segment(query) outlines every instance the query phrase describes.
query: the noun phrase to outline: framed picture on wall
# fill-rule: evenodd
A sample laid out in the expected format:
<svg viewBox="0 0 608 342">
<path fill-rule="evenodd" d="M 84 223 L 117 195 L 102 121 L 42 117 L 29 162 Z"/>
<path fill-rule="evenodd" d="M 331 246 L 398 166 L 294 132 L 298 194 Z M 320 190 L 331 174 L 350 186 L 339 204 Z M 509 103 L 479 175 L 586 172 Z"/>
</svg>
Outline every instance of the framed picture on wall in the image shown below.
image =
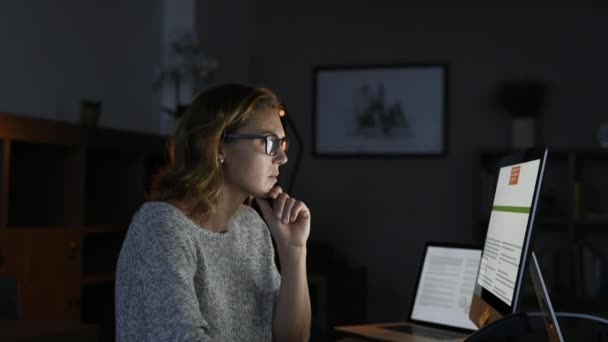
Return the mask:
<svg viewBox="0 0 608 342">
<path fill-rule="evenodd" d="M 438 64 L 383 65 L 377 66 L 316 66 L 313 71 L 313 151 L 316 156 L 344 157 L 409 156 L 443 156 L 446 152 L 446 125 L 448 65 Z"/>
</svg>

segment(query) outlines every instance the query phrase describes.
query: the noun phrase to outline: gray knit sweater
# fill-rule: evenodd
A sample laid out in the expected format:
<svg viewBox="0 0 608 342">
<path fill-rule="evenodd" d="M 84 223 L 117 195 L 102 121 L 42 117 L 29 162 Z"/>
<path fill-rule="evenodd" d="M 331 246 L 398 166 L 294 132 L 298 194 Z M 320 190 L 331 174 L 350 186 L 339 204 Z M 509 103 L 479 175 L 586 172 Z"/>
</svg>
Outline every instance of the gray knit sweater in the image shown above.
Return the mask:
<svg viewBox="0 0 608 342">
<path fill-rule="evenodd" d="M 273 312 L 281 278 L 274 263 L 274 252 L 267 226 L 258 214 L 252 208 L 242 205 L 233 218 L 226 233 L 215 233 L 201 228 L 175 207 L 165 202 L 146 202 L 134 216 L 120 253 L 117 266 L 115 295 L 116 305 L 116 337 L 118 342 L 127 341 L 271 341 Z"/>
</svg>

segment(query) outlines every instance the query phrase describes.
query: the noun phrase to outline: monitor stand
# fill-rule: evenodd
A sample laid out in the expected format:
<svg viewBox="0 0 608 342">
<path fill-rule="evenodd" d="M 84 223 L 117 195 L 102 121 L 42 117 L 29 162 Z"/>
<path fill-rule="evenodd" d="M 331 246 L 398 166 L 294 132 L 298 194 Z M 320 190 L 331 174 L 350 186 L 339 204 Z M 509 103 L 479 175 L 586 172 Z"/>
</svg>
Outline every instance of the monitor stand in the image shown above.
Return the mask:
<svg viewBox="0 0 608 342">
<path fill-rule="evenodd" d="M 529 270 L 537 299 L 543 316 L 548 337 L 550 342 L 564 342 L 563 336 L 557 319 L 546 287 L 534 252 L 532 252 L 532 259 Z"/>
<path fill-rule="evenodd" d="M 537 329 L 533 329 L 530 318 L 526 312 L 518 312 L 504 317 L 486 326 L 469 336 L 465 341 L 514 341 L 512 340 L 532 341 L 536 339 L 538 333 Z M 529 266 L 529 270 L 535 292 L 544 320 L 547 334 L 550 342 L 564 342 L 563 337 L 547 290 L 534 252 L 533 251 Z"/>
</svg>

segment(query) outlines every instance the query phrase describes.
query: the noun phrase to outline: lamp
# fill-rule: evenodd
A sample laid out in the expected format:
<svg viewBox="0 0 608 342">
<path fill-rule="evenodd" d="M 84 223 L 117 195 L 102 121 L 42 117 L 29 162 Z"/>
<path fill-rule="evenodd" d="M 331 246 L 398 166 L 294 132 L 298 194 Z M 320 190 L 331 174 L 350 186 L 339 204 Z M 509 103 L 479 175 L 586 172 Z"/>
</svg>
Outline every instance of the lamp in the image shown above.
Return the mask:
<svg viewBox="0 0 608 342">
<path fill-rule="evenodd" d="M 279 111 L 279 115 L 284 127 L 290 130 L 293 134 L 294 139 L 290 138 L 291 141 L 296 141 L 296 148 L 294 161 L 293 166 L 293 170 L 290 177 L 289 176 L 289 181 L 285 189 L 288 194 L 292 192 L 296 177 L 298 171 L 302 156 L 302 138 L 297 129 L 296 126 L 288 113 L 287 109 L 285 105 L 283 105 L 283 108 Z"/>
<path fill-rule="evenodd" d="M 208 81 L 212 74 L 218 68 L 218 63 L 216 59 L 206 54 L 200 43 L 192 33 L 188 32 L 183 32 L 175 39 L 170 42 L 169 60 L 163 67 L 159 67 L 156 71 L 157 74 L 154 86 L 158 88 L 162 87 L 165 83 L 169 83 L 173 86 L 174 94 L 174 109 L 163 105 L 163 111 L 178 119 L 187 109 L 187 105 L 182 104 L 180 99 L 182 83 L 190 81 Z"/>
</svg>

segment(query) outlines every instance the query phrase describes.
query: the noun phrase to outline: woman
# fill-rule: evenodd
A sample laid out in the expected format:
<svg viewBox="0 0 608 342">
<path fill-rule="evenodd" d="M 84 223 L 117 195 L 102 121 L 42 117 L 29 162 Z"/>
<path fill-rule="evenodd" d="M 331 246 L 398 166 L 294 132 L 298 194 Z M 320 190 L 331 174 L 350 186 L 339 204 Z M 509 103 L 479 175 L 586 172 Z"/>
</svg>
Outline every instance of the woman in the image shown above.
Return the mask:
<svg viewBox="0 0 608 342">
<path fill-rule="evenodd" d="M 116 335 L 118 341 L 300 341 L 309 339 L 311 311 L 306 275 L 306 243 L 310 230 L 310 212 L 304 203 L 288 196 L 276 183 L 280 167 L 287 162 L 287 140 L 279 117 L 280 103 L 271 90 L 234 84 L 227 84 L 210 88 L 197 96 L 178 124 L 170 148 L 171 163 L 156 179 L 148 202 L 144 203 L 133 218 L 119 256 L 116 281 Z M 266 222 L 250 207 L 242 204 L 255 198 Z M 274 251 L 270 234 L 274 237 L 281 266 L 280 276 L 274 262 Z"/>
</svg>

